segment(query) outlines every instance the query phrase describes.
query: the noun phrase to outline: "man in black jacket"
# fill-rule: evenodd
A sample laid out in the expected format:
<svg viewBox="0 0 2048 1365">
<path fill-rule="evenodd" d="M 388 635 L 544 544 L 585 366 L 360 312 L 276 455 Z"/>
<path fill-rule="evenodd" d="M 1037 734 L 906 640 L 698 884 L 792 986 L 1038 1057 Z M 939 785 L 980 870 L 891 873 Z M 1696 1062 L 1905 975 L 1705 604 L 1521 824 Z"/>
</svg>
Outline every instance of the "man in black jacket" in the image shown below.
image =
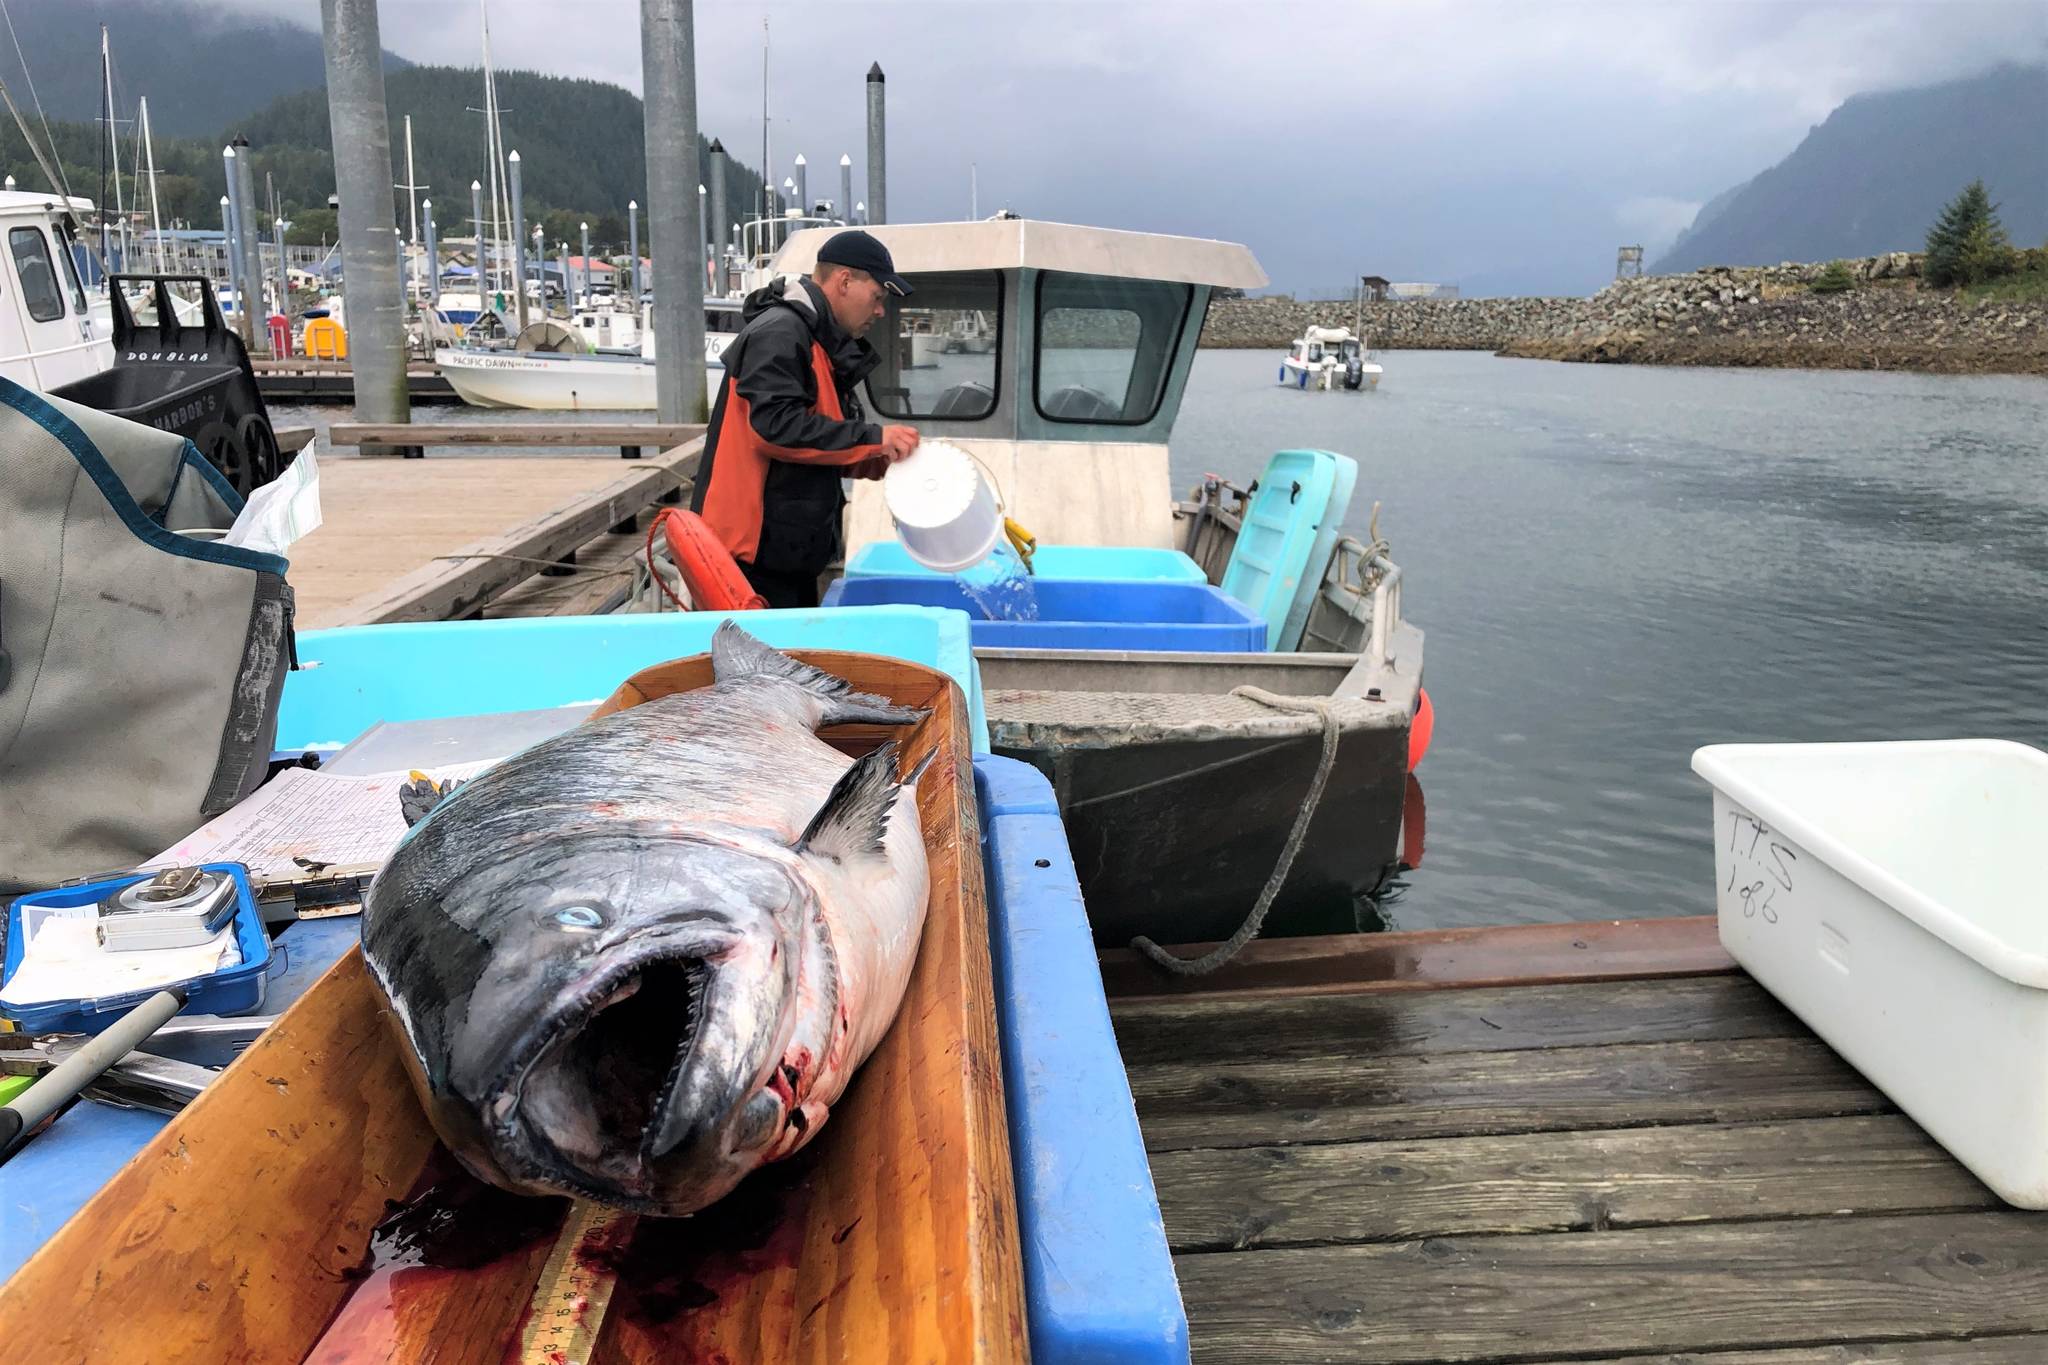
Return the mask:
<svg viewBox="0 0 2048 1365">
<path fill-rule="evenodd" d="M 912 426 L 879 426 L 864 420 L 856 389 L 880 358 L 862 336 L 885 314 L 885 297 L 911 293 L 880 241 L 858 230 L 838 233 L 822 245 L 811 277 L 778 279 L 747 297 L 741 330 L 723 353 L 725 376 L 712 413 L 692 505 L 735 559 L 750 584 L 773 607 L 817 606 L 819 577 L 841 550 L 842 477 L 874 478 L 916 449 L 918 434 Z"/>
</svg>

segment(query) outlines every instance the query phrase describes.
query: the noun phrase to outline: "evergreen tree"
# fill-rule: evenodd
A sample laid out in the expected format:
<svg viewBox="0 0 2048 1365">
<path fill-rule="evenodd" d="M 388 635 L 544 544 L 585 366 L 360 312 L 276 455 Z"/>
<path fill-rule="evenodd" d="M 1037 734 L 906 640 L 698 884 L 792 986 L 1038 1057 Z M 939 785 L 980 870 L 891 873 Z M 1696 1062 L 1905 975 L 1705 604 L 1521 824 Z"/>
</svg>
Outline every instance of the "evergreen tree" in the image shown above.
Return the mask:
<svg viewBox="0 0 2048 1365">
<path fill-rule="evenodd" d="M 1939 286 L 1977 284 L 2009 272 L 2012 267 L 2012 249 L 1982 181 L 1974 179 L 1943 211 L 1927 235 L 1925 275 L 1929 283 Z"/>
</svg>

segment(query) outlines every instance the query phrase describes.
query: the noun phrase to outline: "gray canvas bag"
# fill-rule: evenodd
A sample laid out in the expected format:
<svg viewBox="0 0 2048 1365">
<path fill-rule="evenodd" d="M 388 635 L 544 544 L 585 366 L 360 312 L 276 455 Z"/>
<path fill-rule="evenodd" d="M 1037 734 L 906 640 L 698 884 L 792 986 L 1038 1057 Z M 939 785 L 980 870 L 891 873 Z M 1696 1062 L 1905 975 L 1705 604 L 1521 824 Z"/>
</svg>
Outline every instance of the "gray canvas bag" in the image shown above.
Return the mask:
<svg viewBox="0 0 2048 1365">
<path fill-rule="evenodd" d="M 155 855 L 252 791 L 267 774 L 285 673 L 292 664 L 292 599 L 283 558 L 180 533 L 230 527 L 243 501 L 186 438 L 35 392 L 0 378 L 0 891 L 49 886 L 70 878 L 129 867 Z"/>
</svg>

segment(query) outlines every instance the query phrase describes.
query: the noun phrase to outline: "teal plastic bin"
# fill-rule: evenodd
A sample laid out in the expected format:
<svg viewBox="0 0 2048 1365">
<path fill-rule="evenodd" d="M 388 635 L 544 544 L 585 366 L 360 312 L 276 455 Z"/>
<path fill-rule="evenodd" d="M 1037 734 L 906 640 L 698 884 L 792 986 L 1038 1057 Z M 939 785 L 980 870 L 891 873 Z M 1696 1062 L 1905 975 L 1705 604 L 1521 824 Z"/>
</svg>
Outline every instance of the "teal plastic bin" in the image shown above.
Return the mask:
<svg viewBox="0 0 2048 1365">
<path fill-rule="evenodd" d="M 1115 547 L 1072 545 L 1040 545 L 1033 554 L 1033 576 L 1048 580 L 1090 580 L 1149 581 L 1201 584 L 1207 581 L 1201 567 L 1179 550 L 1138 547 Z M 910 576 L 941 576 L 916 561 L 899 541 L 875 541 L 864 546 L 848 560 L 843 576 L 850 578 Z"/>
<path fill-rule="evenodd" d="M 1299 645 L 1311 607 L 1349 507 L 1356 480 L 1356 461 L 1333 452 L 1303 449 L 1275 453 L 1260 476 L 1220 587 L 1266 621 L 1268 650 L 1291 651 Z"/>
<path fill-rule="evenodd" d="M 767 643 L 782 649 L 823 649 L 881 654 L 937 668 L 955 679 L 967 697 L 975 752 L 989 751 L 983 700 L 965 612 L 922 607 L 884 606 L 863 608 L 640 614 L 361 626 L 307 632 L 297 638 L 301 667 L 287 675 L 275 749 L 286 752 L 338 749 L 378 722 L 444 718 L 599 702 L 634 673 L 650 665 L 706 652 L 716 625 L 730 618 Z"/>
</svg>

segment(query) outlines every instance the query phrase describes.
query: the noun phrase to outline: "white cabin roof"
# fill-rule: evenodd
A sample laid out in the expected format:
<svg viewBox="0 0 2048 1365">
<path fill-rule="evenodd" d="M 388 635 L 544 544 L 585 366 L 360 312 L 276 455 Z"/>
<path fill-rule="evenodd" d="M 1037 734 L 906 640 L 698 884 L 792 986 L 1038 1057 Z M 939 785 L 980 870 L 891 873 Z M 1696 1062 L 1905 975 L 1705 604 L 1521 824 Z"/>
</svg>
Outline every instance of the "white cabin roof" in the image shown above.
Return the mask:
<svg viewBox="0 0 2048 1365">
<path fill-rule="evenodd" d="M 27 214 L 42 216 L 53 210 L 68 209 L 74 213 L 90 213 L 93 207 L 91 199 L 75 196 L 69 198 L 55 193 L 37 193 L 18 191 L 0 191 L 0 216 L 16 216 Z"/>
<path fill-rule="evenodd" d="M 1099 228 L 1024 219 L 874 225 L 864 228 L 887 247 L 899 273 L 1029 268 L 1124 278 L 1165 280 L 1246 289 L 1263 287 L 1269 280 L 1249 249 L 1243 245 L 1216 240 Z M 770 264 L 776 273 L 810 273 L 821 244 L 844 227 L 818 227 L 794 232 Z"/>
</svg>

